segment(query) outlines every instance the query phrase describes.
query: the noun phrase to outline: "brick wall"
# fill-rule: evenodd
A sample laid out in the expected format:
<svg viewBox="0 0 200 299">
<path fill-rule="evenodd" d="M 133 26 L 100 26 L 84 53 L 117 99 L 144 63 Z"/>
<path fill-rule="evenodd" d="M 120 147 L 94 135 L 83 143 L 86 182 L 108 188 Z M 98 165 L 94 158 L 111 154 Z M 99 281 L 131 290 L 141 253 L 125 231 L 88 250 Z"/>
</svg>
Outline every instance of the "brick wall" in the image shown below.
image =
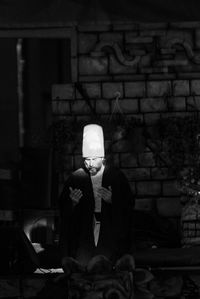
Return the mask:
<svg viewBox="0 0 200 299">
<path fill-rule="evenodd" d="M 63 85 L 52 85 L 52 102 L 54 121 L 62 119 L 81 121 L 92 121 L 92 109 L 100 119 L 108 121 L 115 112 L 117 92 L 121 94 L 118 103 L 118 110 L 127 118 L 139 118 L 143 124 L 148 127 L 152 126 L 158 119 L 175 115 L 184 117 L 200 110 L 200 23 L 173 23 L 139 24 L 118 22 L 118 23 L 94 25 L 90 24 L 73 28 L 73 49 L 72 62 L 73 82 Z M 158 167 L 157 162 L 150 148 L 146 147 L 131 151 L 122 141 L 112 147 L 112 159 L 124 172 L 128 178 L 136 198 L 178 198 L 180 195 L 175 186 L 175 178 L 169 174 L 167 167 Z M 62 172 L 60 177 L 61 183 L 71 171 L 80 165 L 81 157 L 81 142 L 74 152 L 69 142 L 65 149 L 65 157 Z M 81 83 L 91 104 L 91 109 L 77 88 L 77 82 Z"/>
</svg>

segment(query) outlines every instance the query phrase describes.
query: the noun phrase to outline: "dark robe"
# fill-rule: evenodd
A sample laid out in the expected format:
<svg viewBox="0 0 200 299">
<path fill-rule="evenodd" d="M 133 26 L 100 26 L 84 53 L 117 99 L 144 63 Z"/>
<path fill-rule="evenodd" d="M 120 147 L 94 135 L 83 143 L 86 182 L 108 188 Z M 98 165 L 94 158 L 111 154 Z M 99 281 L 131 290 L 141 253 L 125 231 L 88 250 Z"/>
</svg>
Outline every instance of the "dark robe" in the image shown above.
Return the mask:
<svg viewBox="0 0 200 299">
<path fill-rule="evenodd" d="M 101 254 L 114 261 L 123 254 L 129 252 L 131 237 L 131 217 L 134 204 L 134 199 L 128 182 L 123 172 L 116 168 L 105 166 L 101 185 L 107 189 L 110 185 L 112 189 L 112 203 L 110 204 L 102 200 L 101 217 L 101 226 L 97 248 L 94 244 L 93 227 L 94 208 L 95 202 L 90 176 L 86 169 L 81 168 L 72 173 L 66 182 L 60 198 L 60 245 L 62 257 L 69 256 L 73 257 L 83 264 L 87 263 L 92 256 L 99 254 Z M 70 185 L 73 188 L 81 189 L 83 194 L 78 204 L 74 208 L 69 195 L 69 189 Z"/>
</svg>

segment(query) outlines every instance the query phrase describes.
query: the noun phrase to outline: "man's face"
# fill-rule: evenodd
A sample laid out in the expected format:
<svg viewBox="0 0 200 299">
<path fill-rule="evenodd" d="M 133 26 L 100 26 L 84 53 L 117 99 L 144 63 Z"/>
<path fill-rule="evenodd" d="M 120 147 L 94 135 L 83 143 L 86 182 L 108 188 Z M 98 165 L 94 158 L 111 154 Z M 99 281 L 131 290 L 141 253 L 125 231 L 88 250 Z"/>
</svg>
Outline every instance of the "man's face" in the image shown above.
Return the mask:
<svg viewBox="0 0 200 299">
<path fill-rule="evenodd" d="M 85 166 L 88 170 L 91 176 L 94 176 L 95 175 L 100 171 L 103 164 L 103 158 L 101 157 L 88 157 L 84 159 L 84 162 Z"/>
</svg>

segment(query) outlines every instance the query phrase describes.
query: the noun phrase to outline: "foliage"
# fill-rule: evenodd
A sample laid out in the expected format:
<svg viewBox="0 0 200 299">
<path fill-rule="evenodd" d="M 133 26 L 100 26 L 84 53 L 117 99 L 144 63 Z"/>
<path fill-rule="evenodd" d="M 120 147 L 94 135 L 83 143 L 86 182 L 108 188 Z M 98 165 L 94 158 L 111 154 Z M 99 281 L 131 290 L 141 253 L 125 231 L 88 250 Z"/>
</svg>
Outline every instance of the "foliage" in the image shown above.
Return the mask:
<svg viewBox="0 0 200 299">
<path fill-rule="evenodd" d="M 199 117 L 195 115 L 192 117 L 173 117 L 160 120 L 158 124 L 159 126 L 160 139 L 162 142 L 163 151 L 166 155 L 170 162 L 170 166 L 173 172 L 177 176 L 178 182 L 178 186 L 181 190 L 191 192 L 200 190 L 200 126 L 200 122 Z"/>
</svg>

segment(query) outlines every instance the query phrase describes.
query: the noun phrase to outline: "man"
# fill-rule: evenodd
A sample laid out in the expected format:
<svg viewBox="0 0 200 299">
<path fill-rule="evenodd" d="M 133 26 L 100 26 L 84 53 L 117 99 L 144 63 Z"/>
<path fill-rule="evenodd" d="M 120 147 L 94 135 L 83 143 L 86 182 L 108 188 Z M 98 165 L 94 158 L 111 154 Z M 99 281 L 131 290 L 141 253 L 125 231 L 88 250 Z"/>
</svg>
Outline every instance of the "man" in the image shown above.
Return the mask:
<svg viewBox="0 0 200 299">
<path fill-rule="evenodd" d="M 82 153 L 84 162 L 84 166 L 72 173 L 67 180 L 60 198 L 61 221 L 60 242 L 62 257 L 72 257 L 83 265 L 87 265 L 88 261 L 93 257 L 98 255 L 102 255 L 109 259 L 111 262 L 115 262 L 118 258 L 129 251 L 130 245 L 131 216 L 134 202 L 129 184 L 123 173 L 118 169 L 105 164 L 104 140 L 102 127 L 98 125 L 88 125 L 84 127 L 83 136 Z"/>
</svg>

